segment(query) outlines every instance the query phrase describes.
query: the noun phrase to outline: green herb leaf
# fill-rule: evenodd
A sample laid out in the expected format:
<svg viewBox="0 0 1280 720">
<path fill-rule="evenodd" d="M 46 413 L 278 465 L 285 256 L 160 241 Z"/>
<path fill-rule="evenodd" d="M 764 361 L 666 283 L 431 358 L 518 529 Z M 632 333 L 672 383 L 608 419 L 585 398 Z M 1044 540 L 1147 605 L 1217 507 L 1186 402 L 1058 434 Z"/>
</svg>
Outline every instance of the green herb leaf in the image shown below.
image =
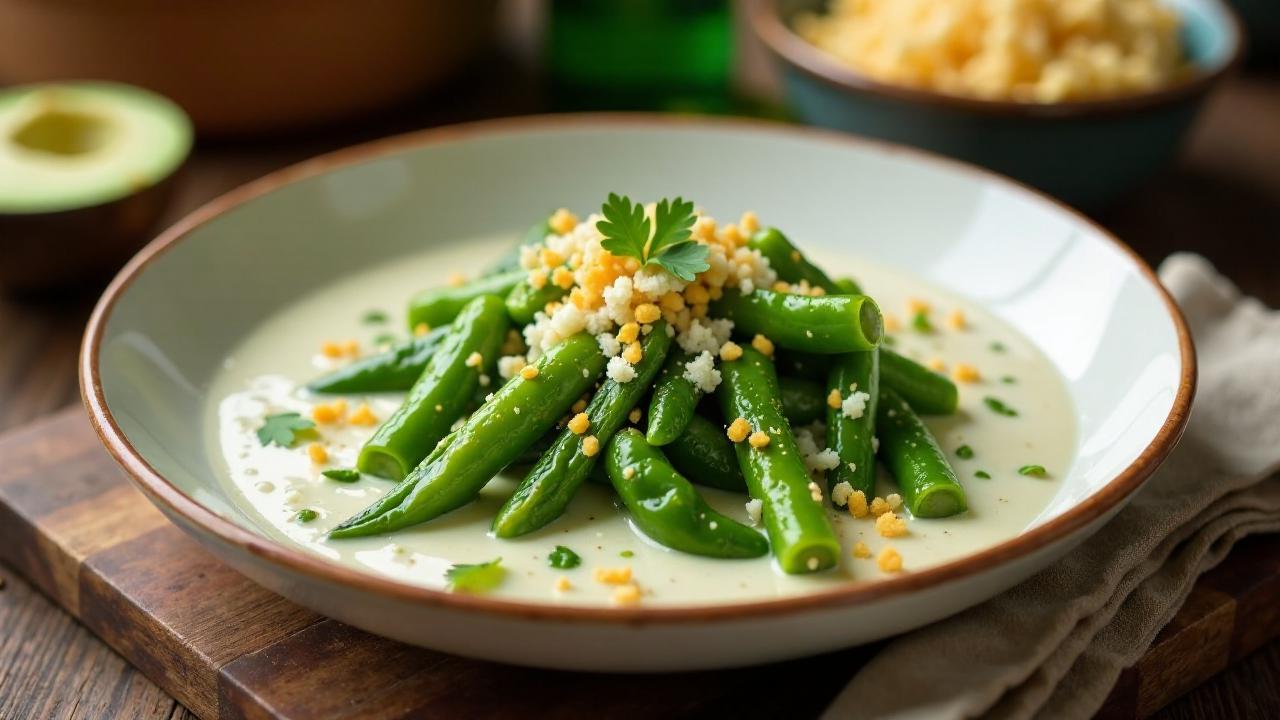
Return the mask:
<svg viewBox="0 0 1280 720">
<path fill-rule="evenodd" d="M 1017 381 L 1015 377 L 1010 375 L 1006 375 L 1001 378 L 1001 382 L 1005 384 L 1016 384 Z"/>
<path fill-rule="evenodd" d="M 624 550 L 619 553 L 620 557 L 626 558 L 630 558 L 634 556 L 634 552 L 630 550 Z"/>
<path fill-rule="evenodd" d="M 974 451 L 969 445 L 962 445 L 955 449 L 956 456 L 962 459 L 970 459 L 974 457 Z"/>
<path fill-rule="evenodd" d="M 679 198 L 672 200 L 663 199 L 657 203 L 652 224 L 646 215 L 642 205 L 633 203 L 628 197 L 611 193 L 602 208 L 603 219 L 596 224 L 603 237 L 601 244 L 603 248 L 616 255 L 636 258 L 646 265 L 651 264 L 658 265 L 685 282 L 692 281 L 695 275 L 710 268 L 706 259 L 709 249 L 706 245 L 690 240 L 692 227 L 696 219 L 693 203 Z"/>
<path fill-rule="evenodd" d="M 353 483 L 361 480 L 361 473 L 353 469 L 330 469 L 322 471 L 322 475 L 327 478 L 340 482 L 347 483 Z"/>
<path fill-rule="evenodd" d="M 1044 477 L 1047 475 L 1047 471 L 1042 465 L 1026 465 L 1019 468 L 1018 472 L 1020 475 L 1037 477 Z"/>
<path fill-rule="evenodd" d="M 656 257 L 651 259 L 650 263 L 656 263 L 681 280 L 689 282 L 695 279 L 696 274 L 708 270 L 709 266 L 706 260 L 710 248 L 704 244 L 692 241 L 686 241 L 678 244 L 666 246 Z"/>
<path fill-rule="evenodd" d="M 605 219 L 596 223 L 597 230 L 604 236 L 600 245 L 614 255 L 632 257 L 645 262 L 645 250 L 650 237 L 651 225 L 642 205 L 634 204 L 628 197 L 610 193 L 607 201 L 602 207 L 601 212 Z"/>
<path fill-rule="evenodd" d="M 497 587 L 505 577 L 505 569 L 500 565 L 501 557 L 492 561 L 478 564 L 455 564 L 446 571 L 445 576 L 448 581 L 449 589 L 456 592 L 479 593 L 485 593 Z"/>
<path fill-rule="evenodd" d="M 548 557 L 549 566 L 560 569 L 571 569 L 581 565 L 581 560 L 580 556 L 570 549 L 564 546 L 557 545 Z"/>
<path fill-rule="evenodd" d="M 996 398 L 988 396 L 983 399 L 984 404 L 990 409 L 998 414 L 1008 417 L 1015 417 L 1019 414 L 1016 410 L 1010 407 L 1000 400 Z"/>
<path fill-rule="evenodd" d="M 274 444 L 283 447 L 291 447 L 295 442 L 299 433 L 312 429 L 316 425 L 310 420 L 303 418 L 296 411 L 266 416 L 263 426 L 256 431 L 257 436 L 263 446 Z"/>
<path fill-rule="evenodd" d="M 309 508 L 305 508 L 297 512 L 296 518 L 299 523 L 308 523 L 313 521 L 318 517 L 318 513 L 314 510 Z"/>
<path fill-rule="evenodd" d="M 983 470 L 979 470 L 974 473 L 975 477 L 982 479 L 991 479 L 991 475 L 987 472 Z"/>
<path fill-rule="evenodd" d="M 654 233 L 648 249 L 648 257 L 657 258 L 663 249 L 689 241 L 692 227 L 695 221 L 694 207 L 693 203 L 678 197 L 673 200 L 661 199 L 656 206 L 654 216 Z"/>
<path fill-rule="evenodd" d="M 922 333 L 929 333 L 933 332 L 935 328 L 929 318 L 927 311 L 922 310 L 915 313 L 912 319 L 912 325 L 915 330 Z"/>
<path fill-rule="evenodd" d="M 998 341 L 993 341 L 988 345 L 991 352 L 998 353 L 1002 353 L 1006 352 L 1007 348 L 1002 342 Z"/>
<path fill-rule="evenodd" d="M 388 322 L 388 315 L 383 311 L 375 309 L 366 312 L 362 318 L 362 322 L 366 324 L 382 324 Z"/>
</svg>

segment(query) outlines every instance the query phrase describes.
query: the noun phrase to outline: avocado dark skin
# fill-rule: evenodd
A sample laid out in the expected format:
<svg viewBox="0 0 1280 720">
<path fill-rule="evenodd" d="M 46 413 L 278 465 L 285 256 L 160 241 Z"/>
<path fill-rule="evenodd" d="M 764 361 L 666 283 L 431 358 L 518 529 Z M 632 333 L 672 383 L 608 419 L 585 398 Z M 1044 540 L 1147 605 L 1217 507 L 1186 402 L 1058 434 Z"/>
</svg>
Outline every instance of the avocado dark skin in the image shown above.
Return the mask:
<svg viewBox="0 0 1280 720">
<path fill-rule="evenodd" d="M 23 214 L 0 213 L 0 292 L 12 296 L 37 296 L 88 283 L 103 283 L 149 240 L 172 196 L 180 172 L 173 172 L 157 183 L 124 197 L 98 205 L 54 212 Z"/>
</svg>

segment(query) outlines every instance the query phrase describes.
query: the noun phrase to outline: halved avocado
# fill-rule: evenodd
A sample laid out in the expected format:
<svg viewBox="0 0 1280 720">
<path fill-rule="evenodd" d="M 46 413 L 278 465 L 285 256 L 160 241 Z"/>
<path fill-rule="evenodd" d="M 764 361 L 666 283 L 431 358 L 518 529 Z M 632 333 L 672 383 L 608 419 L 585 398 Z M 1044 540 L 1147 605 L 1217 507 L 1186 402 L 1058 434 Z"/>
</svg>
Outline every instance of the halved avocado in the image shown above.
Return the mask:
<svg viewBox="0 0 1280 720">
<path fill-rule="evenodd" d="M 0 287 L 9 292 L 32 292 L 66 285 L 116 269 L 141 245 L 164 210 L 171 193 L 174 175 L 191 150 L 192 126 L 183 111 L 164 97 L 132 86 L 99 82 L 77 82 L 52 85 L 24 86 L 0 90 Z"/>
</svg>

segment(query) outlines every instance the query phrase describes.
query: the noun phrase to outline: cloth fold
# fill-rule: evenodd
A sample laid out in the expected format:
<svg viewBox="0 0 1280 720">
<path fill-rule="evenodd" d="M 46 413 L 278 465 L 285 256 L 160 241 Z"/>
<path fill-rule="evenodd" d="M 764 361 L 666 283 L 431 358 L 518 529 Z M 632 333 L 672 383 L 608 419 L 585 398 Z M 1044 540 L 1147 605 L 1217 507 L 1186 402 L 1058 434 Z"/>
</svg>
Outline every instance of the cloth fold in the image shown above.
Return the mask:
<svg viewBox="0 0 1280 720">
<path fill-rule="evenodd" d="M 960 614 L 895 639 L 866 664 L 826 710 L 826 718 L 966 718 L 1089 717 L 1101 706 L 1122 670 L 1137 661 L 1183 603 L 1199 575 L 1220 562 L 1239 538 L 1280 528 L 1280 452 L 1280 314 L 1241 293 L 1199 256 L 1178 253 L 1162 263 L 1159 276 L 1184 311 L 1196 342 L 1200 367 L 1198 395 L 1182 442 L 1127 507 L 1095 535 L 1052 566 L 997 597 Z"/>
</svg>

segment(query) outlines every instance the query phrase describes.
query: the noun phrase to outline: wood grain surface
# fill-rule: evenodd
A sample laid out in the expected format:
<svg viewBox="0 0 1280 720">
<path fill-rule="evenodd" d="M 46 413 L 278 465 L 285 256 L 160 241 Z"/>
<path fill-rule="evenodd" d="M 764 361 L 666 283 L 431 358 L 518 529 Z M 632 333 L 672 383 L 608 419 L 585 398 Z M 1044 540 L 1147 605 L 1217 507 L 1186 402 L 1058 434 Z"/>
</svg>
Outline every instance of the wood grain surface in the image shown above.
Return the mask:
<svg viewBox="0 0 1280 720">
<path fill-rule="evenodd" d="M 1175 250 L 1200 251 L 1246 291 L 1277 307 L 1280 298 L 1280 76 L 1255 74 L 1235 79 L 1213 99 L 1181 160 L 1142 190 L 1099 217 L 1154 265 Z M 191 713 L 6 566 L 0 566 L 0 718 L 189 718 Z M 169 217 L 171 221 L 208 199 L 265 172 L 317 153 L 384 134 L 453 121 L 538 110 L 537 96 L 513 65 L 495 60 L 437 95 L 358 125 L 326 128 L 265 141 L 199 146 Z M 0 429 L 16 428 L 77 401 L 75 362 L 80 333 L 98 288 L 86 287 L 52 301 L 0 301 Z M 1273 641 L 1243 657 L 1155 714 L 1164 718 L 1280 717 L 1280 643 Z M 749 673 L 724 680 L 727 707 L 756 716 L 760 707 L 747 702 L 762 675 Z M 546 674 L 491 677 L 545 702 L 562 697 Z M 280 666 L 279 658 L 268 652 L 240 657 L 246 680 L 226 686 L 226 693 L 254 692 L 251 667 Z M 792 666 L 793 680 L 812 688 L 814 671 L 833 667 L 847 673 L 842 656 Z M 1234 608 L 1239 617 L 1259 617 L 1280 607 L 1275 604 Z M 92 483 L 87 456 L 76 478 Z M 1250 540 L 1232 553 L 1264 552 Z M 688 703 L 674 714 L 692 714 L 702 706 Z M 296 637 L 299 642 L 316 638 L 310 626 Z M 1252 576 L 1246 567 L 1234 581 L 1245 582 Z M 502 78 L 501 92 L 493 93 L 493 78 Z M 685 682 L 694 686 L 703 681 L 700 673 Z M 1126 673 L 1121 685 L 1134 682 L 1135 673 Z M 345 649 L 336 639 L 322 648 Z M 10 460 L 0 454 L 0 467 Z"/>
<path fill-rule="evenodd" d="M 450 656 L 370 635 L 295 605 L 263 589 L 216 560 L 162 516 L 124 477 L 99 445 L 82 413 L 73 408 L 0 439 L 0 547 L 0 556 L 166 692 L 203 718 L 484 717 L 496 716 L 649 718 L 729 712 L 775 717 L 808 715 L 821 709 L 836 689 L 875 650 L 873 646 L 762 667 L 726 671 L 640 676 L 605 675 L 532 670 Z M 1203 577 L 1180 612 L 1137 664 L 1127 670 L 1102 711 L 1103 717 L 1144 718 L 1280 634 L 1280 534 L 1246 540 L 1225 563 Z M 778 677 L 801 678 L 816 691 L 799 694 L 750 692 Z M 100 712 L 124 709 L 108 703 Z"/>
</svg>

